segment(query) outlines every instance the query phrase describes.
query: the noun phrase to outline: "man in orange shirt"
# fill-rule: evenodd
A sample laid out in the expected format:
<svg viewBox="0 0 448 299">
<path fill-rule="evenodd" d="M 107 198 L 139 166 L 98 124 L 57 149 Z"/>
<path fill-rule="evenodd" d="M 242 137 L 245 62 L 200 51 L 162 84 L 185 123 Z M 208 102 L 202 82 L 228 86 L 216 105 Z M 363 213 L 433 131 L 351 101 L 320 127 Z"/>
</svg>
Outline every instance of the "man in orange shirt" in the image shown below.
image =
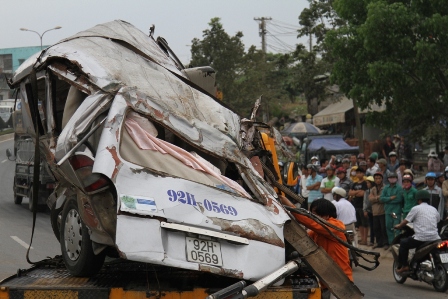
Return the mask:
<svg viewBox="0 0 448 299">
<path fill-rule="evenodd" d="M 322 226 L 313 220 L 303 215 L 294 213 L 294 217 L 302 224 L 311 230 L 308 233 L 310 237 L 314 240 L 316 244 L 322 247 L 327 253 L 339 266 L 351 281 L 353 282 L 352 270 L 350 264 L 348 249 L 344 245 L 340 243 Z M 316 200 L 311 203 L 310 210 L 312 213 L 317 215 L 331 224 L 345 231 L 345 226 L 343 222 L 337 219 L 336 208 L 331 202 L 322 198 Z M 339 238 L 343 240 L 346 240 L 344 233 L 329 227 L 328 227 L 331 232 Z M 281 198 L 282 203 L 291 207 L 296 208 L 289 200 L 282 196 Z"/>
</svg>

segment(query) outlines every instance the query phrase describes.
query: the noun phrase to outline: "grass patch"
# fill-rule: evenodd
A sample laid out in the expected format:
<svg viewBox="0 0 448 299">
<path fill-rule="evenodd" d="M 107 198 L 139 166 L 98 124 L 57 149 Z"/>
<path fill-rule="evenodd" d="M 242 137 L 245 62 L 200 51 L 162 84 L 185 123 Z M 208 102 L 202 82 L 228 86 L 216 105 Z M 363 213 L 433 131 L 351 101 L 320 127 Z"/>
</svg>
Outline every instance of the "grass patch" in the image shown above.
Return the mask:
<svg viewBox="0 0 448 299">
<path fill-rule="evenodd" d="M 8 129 L 0 131 L 0 136 L 3 135 L 10 134 L 14 132 L 13 128 L 9 128 L 11 129 Z"/>
</svg>

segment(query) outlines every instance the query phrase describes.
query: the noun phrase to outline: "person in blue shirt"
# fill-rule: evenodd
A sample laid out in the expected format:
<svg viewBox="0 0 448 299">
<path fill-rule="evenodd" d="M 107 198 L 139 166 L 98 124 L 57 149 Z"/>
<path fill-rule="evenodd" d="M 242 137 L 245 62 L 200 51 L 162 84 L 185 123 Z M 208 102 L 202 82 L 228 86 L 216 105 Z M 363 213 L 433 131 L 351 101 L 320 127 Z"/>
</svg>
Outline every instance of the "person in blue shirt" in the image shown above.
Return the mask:
<svg viewBox="0 0 448 299">
<path fill-rule="evenodd" d="M 316 199 L 323 197 L 323 195 L 320 190 L 321 183 L 323 179 L 322 175 L 317 174 L 317 166 L 308 163 L 307 167 L 310 173 L 311 174 L 307 177 L 306 186 L 307 190 L 309 190 L 308 200 L 308 204 L 311 205 L 312 202 Z"/>
</svg>

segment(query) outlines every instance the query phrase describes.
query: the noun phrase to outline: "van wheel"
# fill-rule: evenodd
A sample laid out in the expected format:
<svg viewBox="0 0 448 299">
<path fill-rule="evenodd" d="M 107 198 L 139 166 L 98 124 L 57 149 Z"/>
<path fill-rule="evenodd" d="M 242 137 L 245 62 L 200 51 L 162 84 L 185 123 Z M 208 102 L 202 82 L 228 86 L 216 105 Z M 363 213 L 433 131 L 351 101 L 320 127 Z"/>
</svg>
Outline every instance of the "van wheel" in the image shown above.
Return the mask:
<svg viewBox="0 0 448 299">
<path fill-rule="evenodd" d="M 94 276 L 101 268 L 105 258 L 105 253 L 104 249 L 100 254 L 95 255 L 92 248 L 92 243 L 90 239 L 88 229 L 82 220 L 79 211 L 76 199 L 70 198 L 66 203 L 62 212 L 60 235 L 60 240 L 62 255 L 67 269 L 72 276 Z"/>
</svg>

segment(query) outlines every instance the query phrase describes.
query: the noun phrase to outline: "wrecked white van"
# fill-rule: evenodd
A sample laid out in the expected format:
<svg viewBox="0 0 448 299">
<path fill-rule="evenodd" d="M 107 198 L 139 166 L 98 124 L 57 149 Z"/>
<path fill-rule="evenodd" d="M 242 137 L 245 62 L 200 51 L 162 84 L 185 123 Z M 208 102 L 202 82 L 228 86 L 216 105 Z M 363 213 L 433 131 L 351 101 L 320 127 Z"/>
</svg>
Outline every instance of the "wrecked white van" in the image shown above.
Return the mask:
<svg viewBox="0 0 448 299">
<path fill-rule="evenodd" d="M 185 69 L 171 51 L 163 39 L 154 39 L 124 21 L 113 21 L 90 29 L 63 40 L 30 59 L 19 68 L 10 83 L 17 88 L 28 117 L 28 132 L 39 132 L 40 146 L 59 184 L 47 203 L 52 209 L 54 231 L 59 236 L 63 257 L 67 267 L 73 275 L 92 275 L 101 267 L 106 253 L 113 249 L 123 258 L 131 260 L 210 272 L 250 280 L 260 278 L 285 264 L 284 224 L 289 218 L 275 199 L 276 193 L 258 173 L 244 152 L 243 137 L 239 116 L 208 95 L 214 75 L 212 68 Z"/>
<path fill-rule="evenodd" d="M 180 63 L 163 38 L 153 38 L 152 33 L 148 36 L 124 21 L 114 21 L 96 26 L 59 42 L 23 63 L 9 82 L 22 103 L 23 129 L 35 138 L 58 184 L 46 203 L 51 209 L 52 228 L 60 242 L 63 259 L 69 272 L 76 276 L 94 275 L 101 267 L 107 254 L 134 261 L 207 272 L 247 280 L 256 280 L 275 272 L 276 276 L 259 284 L 266 286 L 297 270 L 299 264 L 307 264 L 338 298 L 361 298 L 361 293 L 327 254 L 310 239 L 304 229 L 293 220 L 279 203 L 276 191 L 267 181 L 281 189 L 275 179 L 274 140 L 281 143 L 281 136 L 266 125 L 254 122 L 255 108 L 250 120 L 243 119 L 214 98 L 214 71 L 209 67 L 187 69 Z M 288 247 L 298 252 L 301 258 L 285 263 Z"/>
</svg>

